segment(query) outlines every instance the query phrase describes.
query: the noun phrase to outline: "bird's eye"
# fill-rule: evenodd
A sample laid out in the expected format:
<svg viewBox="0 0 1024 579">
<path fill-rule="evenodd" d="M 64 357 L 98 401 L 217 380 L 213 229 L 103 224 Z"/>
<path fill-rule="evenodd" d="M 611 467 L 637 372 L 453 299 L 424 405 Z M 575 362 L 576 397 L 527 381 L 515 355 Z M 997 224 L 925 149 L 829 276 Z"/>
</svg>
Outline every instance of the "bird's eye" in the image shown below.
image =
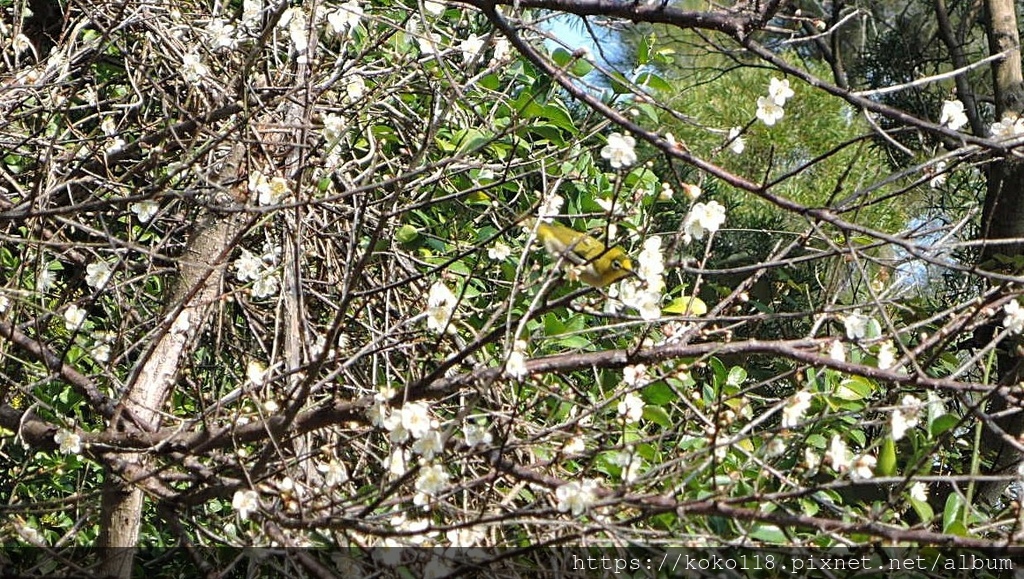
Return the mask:
<svg viewBox="0 0 1024 579">
<path fill-rule="evenodd" d="M 612 264 L 613 269 L 619 270 L 623 268 L 622 267 L 620 260 L 616 259 L 614 260 L 613 260 L 611 266 Z"/>
</svg>

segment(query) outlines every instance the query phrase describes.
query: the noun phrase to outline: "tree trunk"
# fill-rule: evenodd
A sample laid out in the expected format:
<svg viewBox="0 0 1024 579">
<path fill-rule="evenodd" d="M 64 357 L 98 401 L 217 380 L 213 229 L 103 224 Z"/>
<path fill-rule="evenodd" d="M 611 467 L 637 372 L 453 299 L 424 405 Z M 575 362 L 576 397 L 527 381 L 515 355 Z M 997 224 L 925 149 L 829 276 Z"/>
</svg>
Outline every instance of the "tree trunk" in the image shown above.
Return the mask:
<svg viewBox="0 0 1024 579">
<path fill-rule="evenodd" d="M 122 403 L 123 413 L 108 428 L 133 428 L 154 431 L 160 428 L 163 408 L 171 394 L 183 361 L 190 355 L 213 307 L 218 301 L 225 264 L 244 224 L 238 212 L 221 216 L 209 214 L 197 225 L 179 265 L 178 277 L 164 313 L 162 330 L 135 376 Z M 108 468 L 103 496 L 98 546 L 106 551 L 102 572 L 107 576 L 131 577 L 134 549 L 138 539 L 144 500 L 142 489 Z M 245 149 L 239 145 L 223 163 L 222 183 L 235 179 Z M 116 458 L 128 464 L 143 464 L 147 461 L 143 454 L 122 454 Z M 236 199 L 245 200 L 244 179 L 237 194 Z"/>
<path fill-rule="evenodd" d="M 1024 104 L 1024 82 L 1022 78 L 1020 44 L 1014 2 L 1010 0 L 986 0 L 986 9 L 990 50 L 994 54 L 1009 50 L 1007 57 L 994 63 L 992 68 L 997 120 L 1006 113 L 1020 113 Z M 1024 238 L 1024 164 L 1013 158 L 995 159 L 989 168 L 987 190 L 982 220 L 981 235 L 983 240 L 991 242 L 1003 239 Z M 997 428 L 986 428 L 982 445 L 994 473 L 1001 473 L 1016 467 L 1024 458 L 1010 439 L 1017 439 L 1024 431 L 1024 414 L 1018 411 L 998 418 L 994 421 Z M 985 243 L 979 260 L 985 269 L 1001 269 L 1001 262 L 996 256 L 1018 257 L 1024 255 L 1024 242 Z M 999 352 L 997 374 L 1001 385 L 1019 384 L 1021 378 L 1020 360 L 1012 344 Z M 987 502 L 993 502 L 1005 487 L 1005 483 L 980 486 L 978 498 Z M 996 396 L 989 402 L 989 413 L 1000 413 L 1012 407 L 1006 397 Z"/>
</svg>

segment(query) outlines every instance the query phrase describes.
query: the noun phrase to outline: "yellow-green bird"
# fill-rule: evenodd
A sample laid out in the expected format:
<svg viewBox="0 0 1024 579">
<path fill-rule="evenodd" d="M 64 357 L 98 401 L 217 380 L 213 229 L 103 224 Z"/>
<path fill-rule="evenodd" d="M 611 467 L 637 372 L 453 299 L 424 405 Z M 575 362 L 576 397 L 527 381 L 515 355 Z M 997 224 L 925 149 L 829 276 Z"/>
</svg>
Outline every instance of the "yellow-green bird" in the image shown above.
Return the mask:
<svg viewBox="0 0 1024 579">
<path fill-rule="evenodd" d="M 601 242 L 591 236 L 555 222 L 541 222 L 537 227 L 537 235 L 549 253 L 556 258 L 563 257 L 576 266 L 580 280 L 589 285 L 596 287 L 604 287 L 633 274 L 631 259 L 620 246 L 608 248 Z"/>
</svg>

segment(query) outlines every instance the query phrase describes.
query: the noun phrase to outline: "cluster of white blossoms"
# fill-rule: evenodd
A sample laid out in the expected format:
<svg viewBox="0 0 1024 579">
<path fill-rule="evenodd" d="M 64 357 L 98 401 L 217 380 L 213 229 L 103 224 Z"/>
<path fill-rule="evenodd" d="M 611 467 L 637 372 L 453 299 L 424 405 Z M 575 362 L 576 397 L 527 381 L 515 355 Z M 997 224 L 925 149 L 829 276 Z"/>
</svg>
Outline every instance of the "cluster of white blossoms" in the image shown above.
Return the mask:
<svg viewBox="0 0 1024 579">
<path fill-rule="evenodd" d="M 573 481 L 560 486 L 556 489 L 555 494 L 558 501 L 556 509 L 560 512 L 571 512 L 573 516 L 579 516 L 589 508 L 597 499 L 596 492 L 599 488 L 596 480 L 592 479 L 585 479 L 582 481 Z"/>
<path fill-rule="evenodd" d="M 545 222 L 550 222 L 559 215 L 564 204 L 564 199 L 560 196 L 556 194 L 550 194 L 544 197 L 538 209 L 538 219 Z"/>
<path fill-rule="evenodd" d="M 762 121 L 766 126 L 772 126 L 784 117 L 784 107 L 787 101 L 794 96 L 794 92 L 790 87 L 789 82 L 786 78 L 781 80 L 773 77 L 770 82 L 767 96 L 758 97 L 757 102 L 757 106 L 756 117 Z"/>
<path fill-rule="evenodd" d="M 849 472 L 851 480 L 867 480 L 873 477 L 877 459 L 871 454 L 861 454 L 853 457 L 844 440 L 838 435 L 833 435 L 828 449 L 825 454 L 825 458 L 836 472 L 841 473 Z M 818 457 L 809 446 L 805 451 L 805 462 L 810 470 L 816 469 L 820 461 Z"/>
<path fill-rule="evenodd" d="M 958 130 L 968 123 L 964 105 L 959 99 L 945 100 L 941 110 L 939 123 L 953 130 Z"/>
<path fill-rule="evenodd" d="M 810 392 L 803 390 L 794 394 L 783 408 L 781 424 L 782 428 L 792 428 L 797 426 L 801 421 L 803 416 L 810 407 L 813 396 Z"/>
<path fill-rule="evenodd" d="M 1003 322 L 1004 328 L 1011 334 L 1020 334 L 1024 329 L 1024 310 L 1016 299 L 1008 302 L 1003 308 L 1005 315 Z"/>
<path fill-rule="evenodd" d="M 248 191 L 257 195 L 258 201 L 261 206 L 271 206 L 280 204 L 291 195 L 291 189 L 289 181 L 282 177 L 275 177 L 269 178 L 261 172 L 257 170 L 250 175 L 248 182 Z"/>
<path fill-rule="evenodd" d="M 843 316 L 842 320 L 844 324 L 844 328 L 848 339 L 856 341 L 863 339 L 866 335 L 871 318 L 863 315 L 856 309 L 851 313 Z"/>
<path fill-rule="evenodd" d="M 458 300 L 448 287 L 443 282 L 439 281 L 433 284 L 428 293 L 427 307 L 425 313 L 428 330 L 438 334 L 448 331 L 453 331 L 450 325 Z"/>
<path fill-rule="evenodd" d="M 683 226 L 683 239 L 686 244 L 691 243 L 694 239 L 701 240 L 708 234 L 717 232 L 725 220 L 726 216 L 725 208 L 715 200 L 707 203 L 699 202 L 694 204 L 684 219 Z"/>
<path fill-rule="evenodd" d="M 236 277 L 241 283 L 253 282 L 252 289 L 252 297 L 259 299 L 269 297 L 277 294 L 279 287 L 279 274 L 276 269 L 276 265 L 280 252 L 279 248 L 267 248 L 262 256 L 258 256 L 242 247 L 241 256 L 233 263 L 236 270 Z"/>
<path fill-rule="evenodd" d="M 890 421 L 893 439 L 897 441 L 903 439 L 907 431 L 915 427 L 919 424 L 920 419 L 926 408 L 926 404 L 919 399 L 911 395 L 906 395 L 902 398 L 901 405 L 893 410 Z"/>
<path fill-rule="evenodd" d="M 643 249 L 638 257 L 635 271 L 636 277 L 623 280 L 617 289 L 617 294 L 613 291 L 609 295 L 615 295 L 622 304 L 637 310 L 643 320 L 649 321 L 658 320 L 661 316 L 661 304 L 665 288 L 663 276 L 665 268 L 663 255 L 661 251 L 661 238 L 657 236 L 651 236 L 644 241 Z"/>
<path fill-rule="evenodd" d="M 1007 112 L 1000 121 L 990 125 L 990 134 L 993 139 L 1002 140 L 1006 140 L 1022 136 L 1024 136 L 1024 118 L 1013 112 Z"/>
<path fill-rule="evenodd" d="M 391 454 L 383 460 L 383 467 L 396 478 L 406 475 L 413 453 L 419 456 L 422 467 L 414 484 L 415 491 L 414 504 L 426 508 L 449 487 L 449 475 L 443 465 L 430 463 L 443 452 L 446 438 L 440 429 L 440 424 L 431 414 L 429 405 L 424 402 L 405 402 L 400 409 L 393 411 L 386 402 L 393 396 L 393 392 L 387 391 L 376 396 L 375 403 L 366 411 L 371 423 L 388 431 L 388 439 L 395 446 Z M 489 443 L 490 439 L 486 429 L 474 430 L 466 429 L 467 445 L 472 437 L 472 446 Z M 403 447 L 411 441 L 408 449 Z"/>
</svg>

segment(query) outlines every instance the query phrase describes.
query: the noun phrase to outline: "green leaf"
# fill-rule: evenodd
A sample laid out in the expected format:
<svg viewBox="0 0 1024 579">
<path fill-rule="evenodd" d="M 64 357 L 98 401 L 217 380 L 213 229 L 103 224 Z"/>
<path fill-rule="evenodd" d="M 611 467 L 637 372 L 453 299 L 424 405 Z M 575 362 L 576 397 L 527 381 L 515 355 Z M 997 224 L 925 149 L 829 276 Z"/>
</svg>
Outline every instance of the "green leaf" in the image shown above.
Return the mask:
<svg viewBox="0 0 1024 579">
<path fill-rule="evenodd" d="M 873 393 L 875 385 L 869 380 L 860 376 L 849 376 L 840 382 L 835 392 L 835 396 L 844 400 L 860 400 L 868 397 Z"/>
<path fill-rule="evenodd" d="M 708 309 L 707 306 L 701 299 L 694 296 L 684 296 L 675 299 L 662 309 L 665 312 L 671 314 L 697 316 L 701 316 L 707 313 Z"/>
<path fill-rule="evenodd" d="M 659 76 L 651 72 L 644 72 L 637 76 L 636 83 L 637 85 L 661 92 L 672 92 L 672 86 Z"/>
<path fill-rule="evenodd" d="M 471 128 L 458 131 L 453 135 L 453 140 L 458 146 L 458 152 L 462 153 L 476 150 L 485 146 L 493 140 L 493 135 L 479 130 Z"/>
<path fill-rule="evenodd" d="M 886 436 L 883 442 L 879 455 L 876 469 L 876 473 L 881 476 L 893 476 L 897 470 L 897 459 L 895 447 L 895 442 L 892 436 Z"/>
<path fill-rule="evenodd" d="M 652 405 L 665 405 L 678 401 L 677 392 L 663 382 L 658 382 L 643 389 L 643 398 Z"/>
<path fill-rule="evenodd" d="M 959 422 L 959 419 L 953 414 L 945 414 L 938 417 L 929 424 L 929 432 L 933 437 L 937 437 L 950 430 L 956 426 Z"/>
<path fill-rule="evenodd" d="M 643 413 L 643 418 L 665 428 L 671 428 L 673 425 L 671 418 L 663 406 L 659 406 L 649 404 L 644 406 Z"/>
<path fill-rule="evenodd" d="M 403 224 L 398 230 L 395 235 L 396 240 L 403 244 L 410 244 L 416 241 L 419 237 L 419 232 L 416 227 L 409 224 Z"/>
<path fill-rule="evenodd" d="M 943 513 L 943 532 L 962 535 L 966 534 L 966 529 L 959 533 L 952 530 L 958 526 L 962 529 L 963 525 L 960 521 L 965 504 L 961 494 L 956 493 L 952 493 L 948 496 Z"/>
<path fill-rule="evenodd" d="M 727 385 L 732 386 L 741 386 L 747 377 L 747 373 L 745 369 L 739 366 L 735 366 L 730 368 L 727 380 Z"/>
<path fill-rule="evenodd" d="M 751 538 L 775 544 L 781 544 L 785 543 L 789 540 L 779 527 L 774 525 L 761 525 L 759 524 L 754 526 L 750 534 Z"/>
</svg>

